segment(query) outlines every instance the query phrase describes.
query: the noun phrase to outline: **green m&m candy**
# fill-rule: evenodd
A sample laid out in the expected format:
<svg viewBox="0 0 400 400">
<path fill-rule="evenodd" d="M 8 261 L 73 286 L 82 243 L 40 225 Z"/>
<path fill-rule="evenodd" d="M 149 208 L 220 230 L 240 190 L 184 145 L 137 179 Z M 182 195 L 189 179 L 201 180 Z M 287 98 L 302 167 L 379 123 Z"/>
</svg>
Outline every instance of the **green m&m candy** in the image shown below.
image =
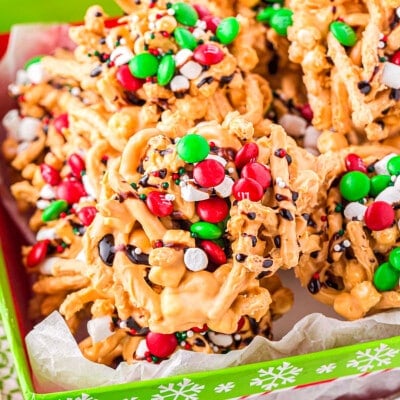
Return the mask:
<svg viewBox="0 0 400 400">
<path fill-rule="evenodd" d="M 156 75 L 158 70 L 159 63 L 157 57 L 149 53 L 144 52 L 137 55 L 132 58 L 129 63 L 129 68 L 133 76 L 138 78 L 143 79 Z"/>
<path fill-rule="evenodd" d="M 52 202 L 52 203 L 43 210 L 42 216 L 42 220 L 43 222 L 47 222 L 58 219 L 61 213 L 66 211 L 68 209 L 68 205 L 67 201 L 63 200 L 58 200 Z"/>
<path fill-rule="evenodd" d="M 357 37 L 355 32 L 352 27 L 345 23 L 346 22 L 339 21 L 335 21 L 330 24 L 330 31 L 333 35 L 338 41 L 340 43 L 345 46 L 354 46 L 354 45 L 357 41 Z"/>
<path fill-rule="evenodd" d="M 282 36 L 286 36 L 288 27 L 292 25 L 293 23 L 292 17 L 293 13 L 293 11 L 287 8 L 283 8 L 276 10 L 276 11 L 271 17 L 269 23 L 272 28 L 280 35 Z"/>
<path fill-rule="evenodd" d="M 395 247 L 389 254 L 389 262 L 392 267 L 399 271 L 400 271 L 400 247 Z"/>
<path fill-rule="evenodd" d="M 269 23 L 271 18 L 273 14 L 274 15 L 277 10 L 273 7 L 267 7 L 260 11 L 257 15 L 256 20 L 262 23 Z"/>
<path fill-rule="evenodd" d="M 190 230 L 195 236 L 201 239 L 211 239 L 209 240 L 217 239 L 221 237 L 223 232 L 221 228 L 217 225 L 208 222 L 200 221 L 191 225 Z"/>
<path fill-rule="evenodd" d="M 197 47 L 197 41 L 193 34 L 186 29 L 181 27 L 179 27 L 174 30 L 174 37 L 178 45 L 182 48 L 193 50 Z"/>
<path fill-rule="evenodd" d="M 395 156 L 389 160 L 387 164 L 387 168 L 388 172 L 392 175 L 400 175 L 400 156 Z"/>
<path fill-rule="evenodd" d="M 173 4 L 171 8 L 173 9 L 175 13 L 174 16 L 177 21 L 182 24 L 188 26 L 195 26 L 195 25 L 199 18 L 197 13 L 195 9 L 189 4 L 181 2 L 180 2 Z"/>
<path fill-rule="evenodd" d="M 387 262 L 385 262 L 378 267 L 374 273 L 373 282 L 378 291 L 389 291 L 394 289 L 399 283 L 400 274 L 400 270 L 396 269 Z"/>
<path fill-rule="evenodd" d="M 374 197 L 375 197 L 386 188 L 391 184 L 391 177 L 388 175 L 375 175 L 377 176 L 373 176 L 370 180 L 370 190 L 369 194 Z"/>
<path fill-rule="evenodd" d="M 229 17 L 222 20 L 218 25 L 216 31 L 216 35 L 219 40 L 222 44 L 227 45 L 231 43 L 235 40 L 239 33 L 240 27 L 238 20 L 234 17 Z"/>
<path fill-rule="evenodd" d="M 174 59 L 172 55 L 164 55 L 159 65 L 157 73 L 157 81 L 159 85 L 164 86 L 168 84 L 171 80 L 174 75 L 175 71 L 176 64 Z"/>
<path fill-rule="evenodd" d="M 368 176 L 362 172 L 358 171 L 352 171 L 345 174 L 341 179 L 339 187 L 342 197 L 349 201 L 357 201 L 362 199 L 367 196 L 370 190 L 370 180 Z"/>
<path fill-rule="evenodd" d="M 206 158 L 210 151 L 210 147 L 207 141 L 203 136 L 196 134 L 188 134 L 181 138 L 178 143 L 176 147 L 179 157 L 183 160 L 188 163 L 195 163 L 201 161 Z"/>
</svg>

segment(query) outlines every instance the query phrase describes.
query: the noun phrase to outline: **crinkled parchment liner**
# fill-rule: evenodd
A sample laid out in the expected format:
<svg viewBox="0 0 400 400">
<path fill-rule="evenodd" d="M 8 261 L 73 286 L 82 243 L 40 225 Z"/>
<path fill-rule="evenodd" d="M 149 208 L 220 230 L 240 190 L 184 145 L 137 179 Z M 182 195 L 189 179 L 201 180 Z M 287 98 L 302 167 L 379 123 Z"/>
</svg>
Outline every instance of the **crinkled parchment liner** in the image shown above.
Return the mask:
<svg viewBox="0 0 400 400">
<path fill-rule="evenodd" d="M 271 341 L 258 336 L 246 349 L 233 351 L 225 355 L 203 354 L 180 350 L 170 359 L 158 365 L 142 362 L 130 366 L 122 362 L 117 369 L 94 363 L 84 358 L 60 314 L 55 312 L 35 327 L 25 338 L 37 392 L 47 392 L 95 387 L 193 372 L 212 370 L 301 354 L 400 335 L 400 312 L 393 311 L 380 314 L 358 321 L 348 322 L 326 317 L 320 313 L 314 313 L 302 318 L 280 341 Z M 13 106 L 7 95 L 7 86 L 14 78 L 16 70 L 22 67 L 26 60 L 37 54 L 48 54 L 57 46 L 70 47 L 71 43 L 66 36 L 67 29 L 65 25 L 29 25 L 14 27 L 7 54 L 0 63 L 0 116 Z M 371 394 L 383 389 L 387 392 L 400 389 L 400 372 L 395 370 L 385 374 L 374 375 L 372 380 L 367 377 L 347 380 L 345 386 L 340 380 L 296 391 L 296 399 L 345 399 L 377 398 Z M 1 197 L 6 207 L 27 239 L 32 240 L 33 236 L 27 227 L 26 219 L 20 217 L 7 187 L 8 182 L 3 173 L 0 182 Z M 282 399 L 293 398 L 293 393 L 278 392 L 270 394 L 268 398 Z M 302 301 L 301 296 L 309 296 L 304 291 L 295 297 L 297 302 Z M 0 167 L 5 171 L 3 163 Z"/>
</svg>

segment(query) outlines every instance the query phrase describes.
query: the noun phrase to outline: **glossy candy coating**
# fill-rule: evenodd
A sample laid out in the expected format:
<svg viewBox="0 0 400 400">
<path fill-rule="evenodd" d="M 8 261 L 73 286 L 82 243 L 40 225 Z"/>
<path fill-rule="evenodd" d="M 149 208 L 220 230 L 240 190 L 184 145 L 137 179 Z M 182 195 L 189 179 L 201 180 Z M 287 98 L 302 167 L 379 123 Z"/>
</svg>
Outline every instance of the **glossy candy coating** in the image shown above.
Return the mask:
<svg viewBox="0 0 400 400">
<path fill-rule="evenodd" d="M 179 157 L 184 161 L 188 163 L 194 163 L 199 162 L 206 158 L 210 151 L 210 147 L 207 141 L 203 136 L 196 134 L 188 134 L 180 139 L 176 147 L 177 152 Z"/>
<path fill-rule="evenodd" d="M 332 34 L 338 41 L 340 43 L 345 46 L 354 46 L 357 41 L 357 36 L 353 28 L 344 22 L 340 21 L 335 21 L 330 24 L 330 25 L 329 29 Z"/>
<path fill-rule="evenodd" d="M 119 67 L 116 73 L 116 78 L 117 80 L 124 89 L 128 91 L 136 91 L 140 89 L 143 85 L 145 81 L 136 77 L 133 76 L 129 67 L 127 64 L 126 64 Z"/>
<path fill-rule="evenodd" d="M 395 211 L 391 205 L 383 201 L 375 201 L 368 206 L 364 216 L 365 223 L 368 228 L 374 231 L 378 231 L 383 230 L 389 228 L 393 224 L 395 217 Z"/>
<path fill-rule="evenodd" d="M 169 215 L 173 212 L 174 207 L 172 201 L 166 199 L 164 192 L 156 191 L 152 191 L 147 194 L 146 200 L 146 204 L 150 211 L 155 215 L 159 217 L 165 217 Z"/>
<path fill-rule="evenodd" d="M 222 229 L 217 225 L 208 222 L 200 221 L 191 225 L 190 230 L 191 232 L 201 239 L 209 239 L 211 240 L 220 238 L 222 235 Z"/>
<path fill-rule="evenodd" d="M 193 59 L 202 65 L 206 65 L 207 66 L 217 64 L 223 60 L 224 56 L 224 52 L 216 45 L 208 43 L 209 44 L 202 44 L 196 48 L 193 54 Z"/>
<path fill-rule="evenodd" d="M 396 269 L 387 262 L 385 262 L 378 267 L 374 273 L 373 282 L 378 291 L 389 291 L 394 289 L 398 285 L 400 276 L 400 271 Z"/>
<path fill-rule="evenodd" d="M 128 65 L 131 73 L 135 77 L 141 79 L 145 79 L 149 77 L 154 76 L 157 74 L 159 63 L 157 57 L 149 53 L 144 52 L 144 53 L 139 54 L 132 58 Z"/>
<path fill-rule="evenodd" d="M 214 187 L 220 184 L 224 180 L 225 174 L 225 170 L 223 165 L 219 162 L 213 159 L 206 159 L 196 164 L 193 170 L 193 177 L 196 183 L 201 186 L 205 188 L 209 188 Z"/>
<path fill-rule="evenodd" d="M 234 183 L 232 190 L 233 195 L 237 201 L 238 200 L 248 199 L 252 201 L 257 201 L 261 200 L 264 194 L 263 187 L 256 181 L 250 178 L 241 178 Z"/>
<path fill-rule="evenodd" d="M 223 199 L 219 197 L 213 197 L 206 200 L 201 201 L 196 203 L 196 212 L 201 220 L 212 223 L 219 223 L 223 221 L 228 216 L 229 212 L 229 208 L 227 202 Z"/>
<path fill-rule="evenodd" d="M 253 162 L 245 165 L 241 172 L 241 178 L 249 178 L 253 179 L 259 183 L 265 191 L 271 184 L 271 175 L 270 170 L 263 165 L 257 162 Z"/>
<path fill-rule="evenodd" d="M 178 342 L 174 334 L 165 334 L 153 332 L 149 332 L 146 337 L 146 343 L 149 350 L 151 354 L 157 357 L 161 358 L 165 358 L 170 356 L 175 350 L 178 345 Z"/>
<path fill-rule="evenodd" d="M 240 25 L 238 21 L 235 17 L 228 17 L 223 19 L 217 27 L 216 31 L 216 35 L 219 40 L 222 44 L 227 45 L 231 43 L 235 40 L 239 33 L 240 29 Z"/>
<path fill-rule="evenodd" d="M 251 162 L 255 162 L 257 158 L 259 153 L 259 149 L 256 143 L 251 142 L 244 145 L 237 153 L 234 160 L 236 168 L 239 169 L 243 168 L 246 164 Z"/>
<path fill-rule="evenodd" d="M 365 174 L 359 171 L 352 171 L 345 174 L 342 178 L 339 185 L 341 194 L 346 200 L 351 201 L 356 201 L 360 200 L 365 197 L 369 193 L 370 187 L 370 181 L 369 177 Z"/>
</svg>

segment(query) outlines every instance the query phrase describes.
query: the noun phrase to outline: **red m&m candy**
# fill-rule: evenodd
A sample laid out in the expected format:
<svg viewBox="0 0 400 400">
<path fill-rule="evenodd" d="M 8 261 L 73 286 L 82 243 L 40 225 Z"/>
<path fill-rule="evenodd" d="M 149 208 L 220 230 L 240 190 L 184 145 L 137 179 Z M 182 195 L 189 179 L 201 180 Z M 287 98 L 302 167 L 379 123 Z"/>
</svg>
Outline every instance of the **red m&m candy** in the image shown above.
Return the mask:
<svg viewBox="0 0 400 400">
<path fill-rule="evenodd" d="M 271 175 L 270 170 L 263 165 L 257 162 L 253 162 L 245 165 L 241 172 L 241 178 L 250 178 L 255 180 L 262 186 L 264 190 L 271 186 Z"/>
<path fill-rule="evenodd" d="M 206 28 L 214 33 L 216 32 L 217 28 L 221 21 L 222 20 L 218 17 L 213 15 L 207 15 L 201 18 L 206 24 Z"/>
<path fill-rule="evenodd" d="M 124 89 L 130 91 L 136 91 L 142 87 L 145 81 L 143 80 L 133 76 L 127 64 L 123 64 L 125 65 L 120 66 L 117 71 L 116 74 L 116 78 L 117 80 Z"/>
<path fill-rule="evenodd" d="M 390 61 L 395 64 L 398 65 L 400 65 L 400 50 L 396 51 L 390 58 Z"/>
<path fill-rule="evenodd" d="M 65 114 L 61 114 L 54 119 L 53 123 L 55 128 L 58 133 L 62 133 L 63 130 L 69 127 L 69 123 L 68 114 L 64 113 Z"/>
<path fill-rule="evenodd" d="M 85 170 L 85 162 L 79 154 L 75 153 L 74 153 L 69 156 L 69 157 L 67 161 L 68 164 L 71 169 L 72 173 L 75 177 L 79 178 L 81 177 L 81 173 Z"/>
<path fill-rule="evenodd" d="M 224 57 L 224 52 L 217 46 L 213 44 L 202 44 L 196 48 L 193 54 L 193 59 L 199 63 L 203 65 L 211 65 L 216 64 L 222 61 Z"/>
<path fill-rule="evenodd" d="M 39 241 L 34 245 L 33 245 L 28 254 L 26 260 L 26 264 L 28 268 L 32 268 L 38 265 L 45 259 L 50 242 L 49 240 L 41 240 L 43 241 Z"/>
<path fill-rule="evenodd" d="M 146 343 L 149 350 L 151 354 L 157 357 L 161 358 L 165 358 L 171 355 L 175 350 L 178 345 L 177 337 L 173 334 L 165 334 L 153 332 L 149 332 L 146 337 Z"/>
<path fill-rule="evenodd" d="M 261 200 L 264 194 L 263 188 L 258 182 L 253 179 L 247 178 L 241 178 L 236 182 L 235 182 L 232 189 L 235 199 L 238 200 L 248 199 L 252 201 L 257 201 Z"/>
<path fill-rule="evenodd" d="M 204 19 L 202 18 L 209 15 L 211 15 L 211 13 L 209 9 L 205 6 L 201 4 L 193 4 L 193 7 L 196 11 L 200 19 Z"/>
<path fill-rule="evenodd" d="M 88 206 L 80 209 L 77 213 L 77 215 L 79 219 L 84 226 L 89 226 L 92 222 L 96 215 L 97 211 L 96 207 L 92 206 Z"/>
<path fill-rule="evenodd" d="M 351 153 L 346 156 L 345 161 L 345 165 L 347 170 L 350 171 L 358 171 L 366 173 L 367 172 L 367 168 L 363 161 L 357 154 Z"/>
<path fill-rule="evenodd" d="M 70 204 L 73 204 L 79 202 L 80 198 L 87 195 L 83 185 L 81 182 L 74 180 L 68 180 L 68 179 L 61 182 L 58 186 L 56 190 L 56 195 L 57 199 L 62 199 L 66 201 Z"/>
<path fill-rule="evenodd" d="M 255 162 L 257 158 L 259 153 L 259 149 L 256 143 L 247 143 L 238 151 L 235 157 L 235 161 L 234 161 L 237 168 L 240 169 L 244 167 L 244 165 L 250 162 Z"/>
<path fill-rule="evenodd" d="M 193 172 L 193 177 L 197 184 L 203 187 L 207 188 L 214 187 L 220 184 L 224 180 L 225 174 L 225 170 L 223 165 L 219 162 L 213 159 L 207 159 L 200 162 L 194 167 Z"/>
<path fill-rule="evenodd" d="M 395 211 L 391 205 L 383 201 L 376 201 L 369 205 L 365 213 L 364 218 L 365 223 L 368 228 L 374 231 L 378 231 L 383 230 L 388 228 L 392 225 L 395 218 Z"/>
<path fill-rule="evenodd" d="M 46 163 L 42 163 L 40 166 L 40 169 L 43 180 L 48 184 L 55 186 L 59 183 L 61 179 L 59 171 L 54 168 Z"/>
<path fill-rule="evenodd" d="M 200 247 L 205 251 L 210 261 L 218 266 L 226 263 L 227 259 L 226 255 L 222 248 L 215 243 L 215 242 L 208 240 L 202 240 L 200 243 Z"/>
<path fill-rule="evenodd" d="M 164 192 L 157 191 L 153 191 L 148 193 L 146 199 L 146 204 L 150 211 L 155 215 L 159 217 L 165 217 L 169 215 L 173 212 L 174 207 L 172 201 L 167 199 Z"/>
<path fill-rule="evenodd" d="M 201 220 L 212 223 L 217 223 L 221 222 L 228 216 L 229 210 L 228 206 L 225 200 L 221 198 L 217 197 L 213 197 L 208 199 L 201 201 L 196 204 L 196 211 L 199 216 Z"/>
</svg>

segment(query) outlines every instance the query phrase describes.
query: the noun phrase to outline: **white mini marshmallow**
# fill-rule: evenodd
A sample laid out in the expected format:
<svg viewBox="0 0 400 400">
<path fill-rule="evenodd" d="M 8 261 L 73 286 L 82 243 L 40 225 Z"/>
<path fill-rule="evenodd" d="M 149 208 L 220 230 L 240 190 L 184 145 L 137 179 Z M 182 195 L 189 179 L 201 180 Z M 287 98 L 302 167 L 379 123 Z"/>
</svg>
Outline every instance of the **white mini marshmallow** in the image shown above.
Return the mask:
<svg viewBox="0 0 400 400">
<path fill-rule="evenodd" d="M 185 76 L 181 75 L 177 75 L 171 80 L 170 85 L 170 87 L 173 92 L 176 92 L 188 90 L 190 86 L 190 82 L 189 81 Z"/>
<path fill-rule="evenodd" d="M 384 65 L 381 77 L 381 83 L 382 83 L 387 86 L 394 89 L 400 89 L 400 66 L 396 64 L 389 62 L 385 62 Z"/>
<path fill-rule="evenodd" d="M 8 136 L 18 140 L 18 128 L 21 122 L 21 117 L 20 119 L 19 113 L 17 109 L 11 109 L 5 114 L 3 118 L 2 123 L 5 129 L 7 130 Z"/>
<path fill-rule="evenodd" d="M 47 258 L 40 264 L 39 268 L 40 272 L 44 275 L 53 275 L 53 268 L 55 264 L 61 260 L 63 260 L 59 257 L 49 257 L 51 258 Z"/>
<path fill-rule="evenodd" d="M 212 159 L 219 162 L 220 163 L 225 167 L 227 163 L 227 160 L 224 158 L 220 156 L 214 154 L 210 154 L 205 158 L 208 159 Z"/>
<path fill-rule="evenodd" d="M 55 199 L 56 195 L 56 193 L 54 187 L 49 184 L 45 184 L 42 188 L 39 193 L 40 198 L 44 199 L 49 200 Z"/>
<path fill-rule="evenodd" d="M 360 221 L 364 219 L 364 215 L 366 211 L 367 207 L 364 205 L 357 202 L 349 202 L 351 203 L 347 204 L 344 210 L 344 215 L 346 219 L 351 220 L 356 219 Z"/>
<path fill-rule="evenodd" d="M 43 210 L 49 206 L 50 205 L 50 201 L 49 200 L 39 199 L 36 203 L 36 207 L 41 210 Z"/>
<path fill-rule="evenodd" d="M 84 250 L 82 250 L 76 255 L 75 260 L 84 262 L 85 264 L 86 260 L 85 254 Z"/>
<path fill-rule="evenodd" d="M 150 351 L 149 350 L 145 339 L 144 339 L 139 342 L 135 352 L 135 356 L 140 359 L 144 358 L 146 357 L 146 353 Z"/>
<path fill-rule="evenodd" d="M 92 319 L 87 322 L 87 330 L 91 338 L 93 343 L 96 343 L 104 340 L 109 337 L 112 333 L 111 326 L 112 320 L 110 316 L 103 316 L 105 317 L 100 317 Z"/>
<path fill-rule="evenodd" d="M 304 134 L 303 144 L 305 148 L 308 148 L 317 149 L 317 145 L 318 139 L 322 132 L 318 130 L 312 126 L 308 126 L 305 131 Z"/>
<path fill-rule="evenodd" d="M 41 62 L 37 62 L 35 63 L 30 65 L 26 70 L 29 81 L 34 84 L 39 84 L 47 81 L 49 77 Z"/>
<path fill-rule="evenodd" d="M 210 331 L 208 334 L 209 339 L 216 345 L 222 347 L 228 347 L 233 344 L 233 339 L 232 335 L 218 333 Z"/>
<path fill-rule="evenodd" d="M 375 171 L 377 174 L 390 175 L 387 169 L 387 165 L 389 160 L 392 158 L 397 156 L 397 154 L 395 153 L 390 153 L 374 164 Z"/>
<path fill-rule="evenodd" d="M 47 239 L 52 240 L 56 238 L 56 232 L 54 228 L 42 228 L 37 232 L 36 236 L 36 240 L 38 241 L 45 240 Z"/>
<path fill-rule="evenodd" d="M 285 114 L 279 119 L 278 123 L 283 126 L 283 127 L 288 134 L 289 135 L 293 137 L 298 138 L 304 135 L 307 127 L 307 121 L 303 118 L 299 116 L 291 114 Z"/>
<path fill-rule="evenodd" d="M 97 195 L 94 188 L 91 183 L 88 175 L 86 174 L 82 176 L 82 181 L 84 188 L 86 192 L 91 198 L 96 199 Z M 82 202 L 82 197 L 81 200 Z"/>
<path fill-rule="evenodd" d="M 202 66 L 198 63 L 193 61 L 189 61 L 183 65 L 180 69 L 180 73 L 187 78 L 191 80 L 193 80 L 199 77 L 202 72 Z"/>
<path fill-rule="evenodd" d="M 134 56 L 133 52 L 126 46 L 119 46 L 114 49 L 110 55 L 110 59 L 117 67 L 128 63 Z"/>
<path fill-rule="evenodd" d="M 24 117 L 26 118 L 22 118 L 20 123 L 18 127 L 18 131 L 17 135 L 19 140 L 29 142 L 33 141 L 37 136 L 39 130 L 41 126 L 41 122 L 39 119 L 31 117 Z"/>
<path fill-rule="evenodd" d="M 223 182 L 216 186 L 214 189 L 219 196 L 224 198 L 229 197 L 232 193 L 232 188 L 234 183 L 233 179 L 226 175 L 223 181 Z"/>
<path fill-rule="evenodd" d="M 189 248 L 185 251 L 184 256 L 184 261 L 186 268 L 190 270 L 195 272 L 203 270 L 207 268 L 208 263 L 208 259 L 207 255 L 202 249 L 198 248 Z"/>
<path fill-rule="evenodd" d="M 192 33 L 193 35 L 196 39 L 200 39 L 205 35 L 205 31 L 202 29 L 198 27 L 194 29 Z"/>
<path fill-rule="evenodd" d="M 25 69 L 21 69 L 17 71 L 15 81 L 16 85 L 26 85 L 30 83 L 27 71 L 23 70 Z"/>
<path fill-rule="evenodd" d="M 189 49 L 182 49 L 176 53 L 174 57 L 177 68 L 179 68 L 189 60 L 193 56 L 193 52 Z"/>
<path fill-rule="evenodd" d="M 182 181 L 180 186 L 181 192 L 181 196 L 183 200 L 190 202 L 200 201 L 208 199 L 210 197 L 208 193 L 200 190 L 190 184 L 186 184 Z"/>
<path fill-rule="evenodd" d="M 375 199 L 375 201 L 382 201 L 387 203 L 390 204 L 396 203 L 400 201 L 400 191 L 396 188 L 392 186 L 390 186 L 386 188 L 381 192 L 378 195 Z"/>
</svg>

